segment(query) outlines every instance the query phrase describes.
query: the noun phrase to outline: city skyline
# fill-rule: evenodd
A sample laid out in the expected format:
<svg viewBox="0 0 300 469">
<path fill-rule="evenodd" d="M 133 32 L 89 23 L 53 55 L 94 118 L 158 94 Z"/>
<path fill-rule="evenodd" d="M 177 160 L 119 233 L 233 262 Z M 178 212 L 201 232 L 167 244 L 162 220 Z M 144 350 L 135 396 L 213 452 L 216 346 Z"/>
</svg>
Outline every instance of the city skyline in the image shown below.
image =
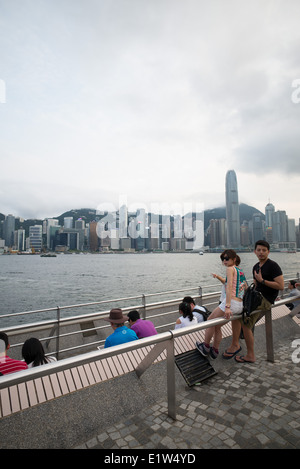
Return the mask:
<svg viewBox="0 0 300 469">
<path fill-rule="evenodd" d="M 40 252 L 46 250 L 64 252 L 71 250 L 82 251 L 154 251 L 158 250 L 167 251 L 183 251 L 232 248 L 245 250 L 249 250 L 258 239 L 266 239 L 270 244 L 272 249 L 294 252 L 300 247 L 300 222 L 297 226 L 294 219 L 289 219 L 285 211 L 275 209 L 275 205 L 268 203 L 265 207 L 265 214 L 256 211 L 254 207 L 245 206 L 248 212 L 243 208 L 240 215 L 237 209 L 238 201 L 238 190 L 235 172 L 231 170 L 226 175 L 226 209 L 224 206 L 224 219 L 221 213 L 216 217 L 212 209 L 209 224 L 205 229 L 205 218 L 204 213 L 189 213 L 184 216 L 178 215 L 169 216 L 146 212 L 143 208 L 130 213 L 125 205 L 120 206 L 118 210 L 98 213 L 94 210 L 71 211 L 61 215 L 60 220 L 51 218 L 42 220 L 36 225 L 37 220 L 32 220 L 25 230 L 20 219 L 16 228 L 15 223 L 16 218 L 12 215 L 7 215 L 0 225 L 0 254 L 14 252 Z M 93 217 L 87 218 L 87 213 Z"/>
<path fill-rule="evenodd" d="M 185 211 L 186 212 L 181 211 L 175 212 L 173 210 L 169 212 L 165 211 L 166 207 L 174 208 L 179 207 L 179 204 L 175 204 L 173 205 L 164 203 L 162 206 L 163 210 L 158 209 L 160 207 L 158 203 L 149 205 L 149 208 L 157 208 L 157 211 L 153 210 L 147 210 L 147 206 L 141 203 L 141 204 L 136 203 L 129 207 L 125 204 L 129 212 L 133 213 L 137 211 L 138 208 L 145 208 L 147 213 L 154 213 L 164 215 L 171 215 L 169 216 L 178 215 L 184 217 L 185 214 L 189 213 L 189 210 Z M 70 208 L 63 212 L 61 211 L 55 215 L 42 217 L 27 218 L 21 215 L 17 215 L 14 213 L 4 213 L 0 208 L 0 215 L 6 216 L 11 215 L 18 219 L 26 221 L 34 220 L 38 220 L 42 221 L 48 219 L 56 219 L 62 216 L 66 213 L 73 212 L 71 211 L 79 212 L 83 210 L 89 210 L 94 211 L 96 215 L 99 209 L 91 207 L 83 207 Z M 268 206 L 274 207 L 276 211 L 281 210 L 277 206 L 275 202 L 273 203 L 269 200 L 264 206 L 262 210 L 259 209 L 252 204 L 246 204 L 243 202 L 238 202 L 239 206 L 243 205 L 247 205 L 255 209 L 266 217 L 266 221 L 268 216 L 266 210 Z M 224 203 L 218 206 L 213 207 L 206 209 L 201 205 L 202 209 L 201 212 L 218 210 L 221 209 L 225 209 L 225 215 L 226 213 L 226 196 L 224 197 Z M 118 212 L 122 206 L 109 203 L 107 203 L 102 205 L 113 210 L 114 211 Z M 289 219 L 294 219 L 296 224 L 300 223 L 300 216 L 295 218 L 290 216 L 287 209 L 283 208 L 282 210 L 285 211 Z M 185 207 L 193 207 L 192 204 L 186 204 Z M 196 204 L 193 205 L 196 207 Z M 129 208 L 132 207 L 132 210 Z"/>
<path fill-rule="evenodd" d="M 0 0 L 1 17 L 0 126 L 1 153 L 0 158 L 0 197 L 1 213 L 13 213 L 26 219 L 52 217 L 73 207 L 96 207 L 103 202 L 117 205 L 119 194 L 127 194 L 128 204 L 177 203 L 202 203 L 205 210 L 224 205 L 224 175 L 231 168 L 235 169 L 239 182 L 239 200 L 262 211 L 270 198 L 279 210 L 286 210 L 291 218 L 299 218 L 299 204 L 296 196 L 300 183 L 299 133 L 300 93 L 300 69 L 298 57 L 300 46 L 300 2 L 296 0 L 279 1 L 217 0 L 211 3 L 204 0 L 165 0 L 158 2 L 143 0 L 116 1 L 46 0 Z"/>
</svg>

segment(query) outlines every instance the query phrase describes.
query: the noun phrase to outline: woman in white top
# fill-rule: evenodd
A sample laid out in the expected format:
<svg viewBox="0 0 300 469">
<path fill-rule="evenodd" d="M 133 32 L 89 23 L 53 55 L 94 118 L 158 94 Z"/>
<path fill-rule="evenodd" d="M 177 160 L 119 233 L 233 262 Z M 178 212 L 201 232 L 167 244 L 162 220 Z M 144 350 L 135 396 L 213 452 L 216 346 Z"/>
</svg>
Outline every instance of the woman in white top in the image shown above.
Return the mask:
<svg viewBox="0 0 300 469">
<path fill-rule="evenodd" d="M 45 356 L 44 348 L 39 340 L 35 338 L 30 338 L 25 341 L 22 348 L 22 355 L 29 368 L 49 363 L 56 361 L 56 357 L 49 357 Z"/>
<path fill-rule="evenodd" d="M 177 320 L 175 324 L 175 329 L 179 329 L 180 328 L 195 325 L 199 324 L 198 323 L 196 317 L 194 316 L 193 315 L 190 304 L 186 303 L 181 303 L 179 306 L 179 311 L 181 315 Z"/>
</svg>

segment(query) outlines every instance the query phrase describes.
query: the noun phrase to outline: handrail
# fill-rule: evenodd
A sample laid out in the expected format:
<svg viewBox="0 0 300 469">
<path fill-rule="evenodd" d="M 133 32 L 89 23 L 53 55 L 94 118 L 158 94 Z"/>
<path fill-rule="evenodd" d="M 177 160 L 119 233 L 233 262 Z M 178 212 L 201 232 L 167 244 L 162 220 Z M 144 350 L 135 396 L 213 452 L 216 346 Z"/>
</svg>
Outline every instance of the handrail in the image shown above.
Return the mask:
<svg viewBox="0 0 300 469">
<path fill-rule="evenodd" d="M 0 315 L 0 318 L 10 317 L 45 312 L 56 312 L 56 319 L 47 319 L 37 322 L 5 327 L 0 329 L 6 332 L 8 335 L 24 333 L 32 329 L 44 328 L 48 328 L 52 326 L 51 337 L 44 337 L 39 339 L 42 341 L 56 340 L 56 350 L 47 354 L 55 354 L 59 359 L 59 354 L 63 352 L 77 351 L 98 343 L 99 345 L 103 343 L 105 339 L 98 340 L 97 342 L 88 342 L 80 345 L 67 348 L 60 349 L 60 338 L 78 334 L 82 334 L 83 330 L 66 333 L 60 333 L 61 326 L 70 325 L 82 321 L 87 322 L 101 319 L 109 314 L 109 310 L 62 317 L 62 311 L 74 308 L 86 307 L 136 299 L 141 299 L 141 303 L 134 306 L 126 306 L 122 308 L 124 312 L 134 309 L 138 309 L 142 314 L 143 319 L 158 318 L 167 315 L 174 314 L 175 311 L 170 311 L 151 316 L 147 315 L 147 310 L 171 305 L 175 302 L 180 302 L 182 298 L 176 298 L 168 299 L 146 304 L 146 298 L 162 295 L 172 294 L 185 291 L 198 291 L 197 297 L 200 297 L 200 303 L 204 303 L 209 307 L 209 300 L 215 298 L 220 295 L 220 290 L 202 294 L 202 288 L 215 287 L 215 285 L 205 285 L 207 286 L 190 287 L 181 289 L 128 297 L 85 303 L 74 305 L 59 306 L 51 308 L 25 312 Z M 104 325 L 87 329 L 83 332 L 85 332 L 108 328 L 110 325 Z M 23 345 L 16 343 L 11 345 L 12 349 Z M 167 327 L 171 324 L 167 323 L 156 327 L 159 328 Z M 291 277 L 293 278 L 299 278 L 299 272 Z M 285 281 L 286 286 L 290 279 L 288 277 Z"/>
<path fill-rule="evenodd" d="M 109 303 L 113 303 L 122 301 L 126 301 L 136 299 L 142 299 L 143 297 L 148 298 L 146 297 L 157 296 L 167 294 L 171 294 L 180 292 L 187 291 L 199 290 L 200 286 L 198 287 L 191 287 L 183 289 L 173 290 L 161 292 L 147 294 L 143 294 L 135 296 L 126 297 L 113 299 L 103 300 L 95 302 L 91 302 L 72 305 L 59 306 L 50 308 L 46 308 L 44 309 L 27 311 L 0 315 L 0 319 L 5 318 L 9 318 L 22 315 L 36 314 L 37 313 L 56 311 L 58 307 L 62 310 L 68 309 L 72 309 L 81 307 L 92 306 Z"/>
</svg>

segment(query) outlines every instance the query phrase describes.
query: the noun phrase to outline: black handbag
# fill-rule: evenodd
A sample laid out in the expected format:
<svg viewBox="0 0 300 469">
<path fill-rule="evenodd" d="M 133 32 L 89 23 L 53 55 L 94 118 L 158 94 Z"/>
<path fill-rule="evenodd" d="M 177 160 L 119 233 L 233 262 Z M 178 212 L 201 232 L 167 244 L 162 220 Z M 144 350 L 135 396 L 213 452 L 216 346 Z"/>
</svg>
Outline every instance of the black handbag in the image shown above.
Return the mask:
<svg viewBox="0 0 300 469">
<path fill-rule="evenodd" d="M 252 312 L 254 311 L 261 305 L 263 297 L 261 293 L 262 292 L 257 291 L 254 283 L 252 283 L 247 289 L 245 292 L 243 299 L 243 310 L 242 314 L 243 320 L 245 323 L 244 319 L 249 317 Z"/>
</svg>

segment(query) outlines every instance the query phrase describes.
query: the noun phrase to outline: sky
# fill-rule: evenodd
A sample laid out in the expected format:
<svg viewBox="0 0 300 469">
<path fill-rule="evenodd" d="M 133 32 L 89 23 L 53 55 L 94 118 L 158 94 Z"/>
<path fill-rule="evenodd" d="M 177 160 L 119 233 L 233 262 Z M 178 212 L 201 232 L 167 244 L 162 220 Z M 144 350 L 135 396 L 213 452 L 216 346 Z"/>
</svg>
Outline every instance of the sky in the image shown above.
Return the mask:
<svg viewBox="0 0 300 469">
<path fill-rule="evenodd" d="M 55 217 L 70 209 L 103 207 L 106 203 L 118 208 L 122 199 L 128 206 L 172 208 L 201 207 L 208 209 L 225 205 L 225 177 L 228 170 L 235 170 L 238 182 L 239 202 L 249 204 L 264 212 L 267 203 L 272 202 L 276 210 L 285 210 L 290 218 L 299 219 L 300 155 L 300 51 L 300 0 L 83 0 L 0 0 L 0 213 L 30 218 Z"/>
</svg>

